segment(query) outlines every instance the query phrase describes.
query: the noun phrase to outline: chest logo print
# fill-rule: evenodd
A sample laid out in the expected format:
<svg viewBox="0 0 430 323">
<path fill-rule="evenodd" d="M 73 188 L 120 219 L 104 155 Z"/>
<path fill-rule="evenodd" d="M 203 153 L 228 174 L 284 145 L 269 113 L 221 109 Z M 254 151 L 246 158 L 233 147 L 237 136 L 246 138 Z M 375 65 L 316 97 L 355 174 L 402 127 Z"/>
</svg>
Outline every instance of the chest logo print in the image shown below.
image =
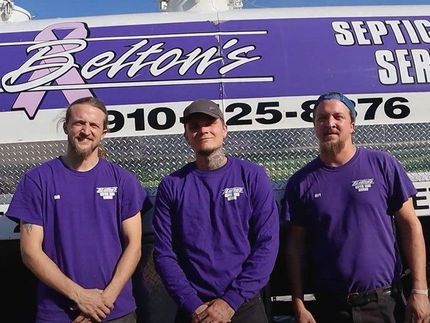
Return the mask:
<svg viewBox="0 0 430 323">
<path fill-rule="evenodd" d="M 352 185 L 358 192 L 367 191 L 371 188 L 374 183 L 374 179 L 372 178 L 368 178 L 370 179 L 366 179 L 356 180 L 352 181 Z"/>
<path fill-rule="evenodd" d="M 117 191 L 117 187 L 97 187 L 96 189 L 96 193 L 100 195 L 103 199 L 113 199 Z"/>
<path fill-rule="evenodd" d="M 223 189 L 222 195 L 229 201 L 233 200 L 237 200 L 238 197 L 244 192 L 244 188 L 242 187 L 234 187 L 232 188 L 227 188 Z"/>
</svg>

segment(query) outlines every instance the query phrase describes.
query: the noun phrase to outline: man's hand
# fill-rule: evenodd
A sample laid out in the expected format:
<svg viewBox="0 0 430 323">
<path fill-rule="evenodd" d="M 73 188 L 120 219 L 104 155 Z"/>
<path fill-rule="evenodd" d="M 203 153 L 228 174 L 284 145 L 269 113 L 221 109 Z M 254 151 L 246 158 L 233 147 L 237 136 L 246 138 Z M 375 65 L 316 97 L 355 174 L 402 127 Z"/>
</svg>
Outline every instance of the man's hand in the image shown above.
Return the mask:
<svg viewBox="0 0 430 323">
<path fill-rule="evenodd" d="M 411 294 L 409 297 L 406 309 L 406 316 L 405 321 L 412 323 L 426 323 L 430 322 L 430 304 L 428 296 L 419 294 Z"/>
<path fill-rule="evenodd" d="M 197 310 L 201 308 L 199 307 L 196 311 L 194 316 L 193 314 L 193 323 L 224 323 L 231 322 L 231 318 L 232 318 L 235 312 L 231 306 L 226 302 L 222 299 L 218 298 L 202 305 L 203 306 L 206 304 L 207 308 L 197 314 Z"/>
<path fill-rule="evenodd" d="M 297 323 L 316 323 L 316 322 L 313 316 L 310 311 L 303 307 L 303 308 L 296 312 L 296 319 Z"/>
<path fill-rule="evenodd" d="M 93 320 L 88 316 L 82 313 L 80 313 L 73 321 L 72 323 L 90 323 L 97 322 Z"/>
<path fill-rule="evenodd" d="M 199 323 L 199 314 L 200 314 L 205 310 L 208 308 L 208 303 L 206 303 L 201 305 L 194 311 L 194 313 L 192 315 L 192 323 Z"/>
<path fill-rule="evenodd" d="M 114 306 L 114 303 L 116 300 L 117 295 L 114 295 L 107 290 L 108 289 L 106 289 L 102 291 L 101 296 L 103 303 L 111 310 L 113 310 Z"/>
<path fill-rule="evenodd" d="M 88 320 L 92 320 L 96 322 L 101 322 L 110 312 L 114 305 L 106 305 L 105 301 L 102 295 L 104 291 L 97 289 L 82 289 L 75 300 L 76 305 L 72 308 L 78 310 L 82 313 L 73 321 L 75 322 L 87 322 Z M 78 319 L 81 321 L 76 321 Z"/>
</svg>

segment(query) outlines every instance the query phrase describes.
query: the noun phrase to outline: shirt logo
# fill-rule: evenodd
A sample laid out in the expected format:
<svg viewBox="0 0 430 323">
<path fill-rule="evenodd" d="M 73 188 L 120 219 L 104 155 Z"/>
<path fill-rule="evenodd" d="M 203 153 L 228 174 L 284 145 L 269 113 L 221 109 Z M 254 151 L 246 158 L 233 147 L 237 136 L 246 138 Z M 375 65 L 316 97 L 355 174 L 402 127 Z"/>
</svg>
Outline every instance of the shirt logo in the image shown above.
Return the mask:
<svg viewBox="0 0 430 323">
<path fill-rule="evenodd" d="M 365 191 L 369 191 L 369 190 L 372 186 L 374 183 L 374 179 L 372 178 L 368 178 L 370 179 L 364 179 L 352 181 L 352 185 L 356 190 L 360 192 Z"/>
<path fill-rule="evenodd" d="M 97 187 L 96 189 L 96 193 L 100 195 L 103 199 L 113 199 L 117 191 L 117 187 Z"/>
<path fill-rule="evenodd" d="M 315 200 L 317 198 L 319 198 L 323 195 L 320 193 L 315 193 L 314 196 Z"/>
<path fill-rule="evenodd" d="M 58 194 L 57 194 L 53 196 L 54 200 L 58 200 L 62 197 Z"/>
<path fill-rule="evenodd" d="M 232 188 L 225 188 L 222 193 L 222 194 L 228 201 L 235 200 L 244 192 L 244 188 L 242 187 L 234 187 Z"/>
</svg>

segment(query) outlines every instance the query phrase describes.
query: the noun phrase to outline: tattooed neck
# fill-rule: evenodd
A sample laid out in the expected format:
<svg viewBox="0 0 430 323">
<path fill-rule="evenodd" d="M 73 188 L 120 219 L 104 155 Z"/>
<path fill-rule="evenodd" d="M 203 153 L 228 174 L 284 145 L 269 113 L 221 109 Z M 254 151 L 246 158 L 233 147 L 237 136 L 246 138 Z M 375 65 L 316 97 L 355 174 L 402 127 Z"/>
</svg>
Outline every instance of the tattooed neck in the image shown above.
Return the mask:
<svg viewBox="0 0 430 323">
<path fill-rule="evenodd" d="M 196 159 L 196 163 L 198 168 L 202 170 L 214 170 L 219 168 L 225 165 L 227 161 L 227 158 L 225 154 L 222 150 L 223 149 L 220 149 L 208 155 L 201 154 L 197 154 Z"/>
</svg>

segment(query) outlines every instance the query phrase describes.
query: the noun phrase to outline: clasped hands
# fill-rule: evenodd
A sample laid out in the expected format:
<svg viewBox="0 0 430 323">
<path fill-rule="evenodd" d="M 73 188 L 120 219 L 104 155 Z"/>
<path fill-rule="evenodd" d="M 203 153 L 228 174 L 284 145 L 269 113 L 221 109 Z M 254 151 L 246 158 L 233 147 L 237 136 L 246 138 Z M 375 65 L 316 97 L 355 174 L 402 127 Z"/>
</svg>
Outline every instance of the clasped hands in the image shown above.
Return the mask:
<svg viewBox="0 0 430 323">
<path fill-rule="evenodd" d="M 235 312 L 231 306 L 225 301 L 222 299 L 219 298 L 212 300 L 203 304 L 196 309 L 192 316 L 192 323 L 226 323 L 231 322 L 231 318 L 232 318 Z"/>
<path fill-rule="evenodd" d="M 107 317 L 110 313 L 114 306 L 113 304 L 113 300 L 110 300 L 103 290 L 97 289 L 83 289 L 79 294 L 77 300 L 75 301 L 76 305 L 71 308 L 72 310 L 81 311 L 78 315 L 73 321 L 73 323 L 79 323 L 100 322 Z"/>
</svg>

